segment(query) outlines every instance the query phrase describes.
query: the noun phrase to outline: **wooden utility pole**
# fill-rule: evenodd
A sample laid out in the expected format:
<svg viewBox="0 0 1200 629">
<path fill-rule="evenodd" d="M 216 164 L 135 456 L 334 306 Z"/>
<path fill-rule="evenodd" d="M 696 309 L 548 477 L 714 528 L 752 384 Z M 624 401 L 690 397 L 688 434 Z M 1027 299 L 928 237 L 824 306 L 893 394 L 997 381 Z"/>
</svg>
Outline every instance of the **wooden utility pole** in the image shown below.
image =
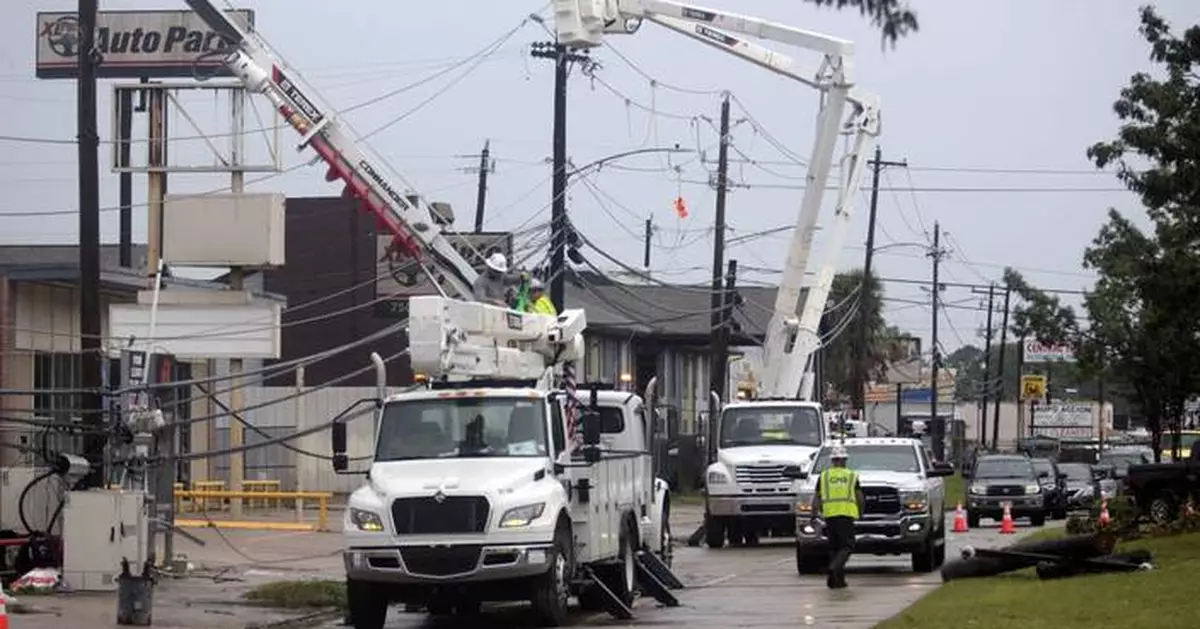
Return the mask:
<svg viewBox="0 0 1200 629">
<path fill-rule="evenodd" d="M 651 263 L 651 249 L 653 233 L 653 223 L 651 218 L 647 218 L 645 221 L 644 236 L 644 251 L 643 266 L 648 277 Z"/>
<path fill-rule="evenodd" d="M 981 396 L 980 419 L 977 425 L 981 447 L 986 448 L 987 444 L 987 428 L 988 404 L 991 388 L 991 356 L 993 333 L 993 319 L 995 288 L 994 284 L 989 287 L 987 292 L 988 300 L 985 336 L 984 367 L 981 390 Z M 973 289 L 974 294 L 980 294 L 977 289 Z"/>
<path fill-rule="evenodd" d="M 994 412 L 992 430 L 992 450 L 999 450 L 999 443 L 998 439 L 1001 409 L 1004 396 L 1006 378 L 1004 368 L 1010 307 L 1011 287 L 1006 285 L 1001 326 L 999 355 L 997 359 L 997 377 L 996 400 L 993 411 Z M 1019 394 L 1018 397 L 1018 408 L 1019 406 Z"/>
<path fill-rule="evenodd" d="M 724 334 L 725 318 L 724 300 L 721 275 L 723 270 L 726 220 L 726 200 L 728 188 L 728 154 L 730 123 L 730 95 L 726 93 L 722 101 L 720 116 L 720 133 L 716 187 L 712 286 L 711 290 L 710 343 L 712 352 L 710 358 L 710 390 L 717 395 L 709 398 L 710 439 L 715 439 L 717 426 L 718 402 L 726 396 L 727 342 L 728 336 Z M 737 267 L 731 265 L 731 272 Z"/>
<path fill-rule="evenodd" d="M 479 233 L 483 231 L 485 213 L 487 190 L 487 178 L 489 173 L 494 167 L 490 157 L 490 140 L 486 140 L 480 155 L 477 192 L 477 204 L 475 218 L 474 229 L 475 233 Z"/>
<path fill-rule="evenodd" d="M 945 255 L 940 246 L 940 224 L 935 221 L 932 248 L 928 254 L 932 259 L 931 314 L 932 323 L 931 340 L 931 353 L 932 359 L 931 384 L 930 421 L 929 429 L 935 457 L 940 461 L 945 461 L 945 424 L 941 421 L 938 409 L 938 384 L 941 358 L 938 339 L 939 323 L 940 288 L 939 275 L 941 258 Z"/>
<path fill-rule="evenodd" d="M 872 278 L 872 264 L 874 255 L 878 200 L 881 171 L 886 166 L 898 166 L 907 167 L 907 161 L 883 161 L 881 148 L 876 145 L 874 158 L 871 162 L 873 173 L 868 226 L 858 319 L 857 339 L 853 346 L 855 355 L 852 366 L 853 374 L 853 389 L 851 393 L 852 406 L 865 414 L 865 390 L 870 378 L 870 349 L 869 336 L 870 316 L 873 307 Z"/>
<path fill-rule="evenodd" d="M 559 313 L 564 309 L 566 273 L 562 272 L 566 265 L 566 249 L 568 229 L 566 203 L 567 173 L 566 136 L 567 89 L 570 63 L 591 61 L 585 51 L 574 51 L 561 44 L 550 42 L 538 42 L 533 44 L 531 54 L 536 58 L 553 59 L 555 63 L 554 107 L 553 120 L 553 156 L 551 236 L 551 261 L 550 268 L 555 270 L 550 280 L 550 298 Z"/>
</svg>

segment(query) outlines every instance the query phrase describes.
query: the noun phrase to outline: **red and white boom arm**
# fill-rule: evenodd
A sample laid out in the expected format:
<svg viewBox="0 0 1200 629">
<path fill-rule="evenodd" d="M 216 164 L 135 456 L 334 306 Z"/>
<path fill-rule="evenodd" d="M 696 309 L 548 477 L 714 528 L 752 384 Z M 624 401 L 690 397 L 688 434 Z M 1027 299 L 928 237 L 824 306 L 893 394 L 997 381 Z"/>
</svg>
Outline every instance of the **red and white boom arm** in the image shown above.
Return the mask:
<svg viewBox="0 0 1200 629">
<path fill-rule="evenodd" d="M 822 101 L 799 214 L 764 343 L 764 368 L 758 395 L 762 397 L 811 399 L 812 392 L 811 357 L 820 346 L 819 326 L 853 214 L 855 198 L 866 162 L 881 127 L 878 98 L 855 89 L 852 64 L 853 44 L 849 41 L 761 19 L 667 0 L 553 0 L 558 41 L 570 47 L 587 48 L 601 45 L 606 34 L 634 34 L 646 19 L 818 90 Z M 841 133 L 847 102 L 854 108 L 845 126 L 854 138 L 843 156 L 837 203 L 824 264 L 820 267 L 798 319 L 802 287 L 838 138 Z M 792 58 L 730 33 L 746 35 L 800 47 L 823 55 L 818 67 L 803 69 Z"/>
<path fill-rule="evenodd" d="M 344 182 L 343 196 L 356 199 L 393 238 L 392 249 L 395 255 L 408 257 L 418 261 L 432 280 L 450 297 L 472 300 L 472 286 L 478 273 L 445 236 L 440 224 L 426 200 L 416 196 L 415 202 L 390 182 L 383 172 L 384 165 L 359 149 L 354 138 L 337 119 L 335 111 L 314 101 L 312 91 L 300 85 L 298 75 L 290 72 L 256 33 L 245 30 L 209 0 L 185 0 L 189 7 L 234 47 L 225 63 L 242 82 L 248 91 L 265 95 L 285 119 L 302 137 L 298 148 L 311 147 L 328 166 L 326 180 Z"/>
</svg>

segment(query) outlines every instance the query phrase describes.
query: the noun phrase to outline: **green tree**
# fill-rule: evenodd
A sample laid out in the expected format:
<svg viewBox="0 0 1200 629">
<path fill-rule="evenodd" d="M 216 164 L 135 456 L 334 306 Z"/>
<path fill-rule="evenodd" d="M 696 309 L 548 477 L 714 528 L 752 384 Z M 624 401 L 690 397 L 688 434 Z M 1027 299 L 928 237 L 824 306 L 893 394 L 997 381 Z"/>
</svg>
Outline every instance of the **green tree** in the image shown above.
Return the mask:
<svg viewBox="0 0 1200 629">
<path fill-rule="evenodd" d="M 905 347 L 897 340 L 903 335 L 898 329 L 888 325 L 883 315 L 883 288 L 875 274 L 863 291 L 863 273 L 861 269 L 854 269 L 835 276 L 827 302 L 827 310 L 823 317 L 821 328 L 824 334 L 836 334 L 824 348 L 824 379 L 836 398 L 861 404 L 861 400 L 855 399 L 854 360 L 859 342 L 860 317 L 865 313 L 867 329 L 867 380 L 880 378 L 885 365 L 900 356 Z"/>
<path fill-rule="evenodd" d="M 918 31 L 919 27 L 916 13 L 912 11 L 900 0 L 802 0 L 823 7 L 832 7 L 838 10 L 856 7 L 863 16 L 869 18 L 872 24 L 881 30 L 883 43 L 894 46 L 899 38 Z"/>
<path fill-rule="evenodd" d="M 1092 373 L 1108 373 L 1125 383 L 1153 435 L 1156 453 L 1160 452 L 1164 430 L 1174 429 L 1176 449 L 1183 405 L 1189 396 L 1200 389 L 1200 320 L 1195 311 L 1200 289 L 1200 78 L 1200 26 L 1193 26 L 1177 37 L 1151 6 L 1142 8 L 1140 32 L 1151 47 L 1150 60 L 1160 67 L 1159 79 L 1147 73 L 1134 74 L 1113 107 L 1121 123 L 1116 139 L 1095 144 L 1086 151 L 1097 167 L 1116 167 L 1118 178 L 1141 199 L 1152 227 L 1145 232 L 1114 208 L 1109 211 L 1108 220 L 1085 253 L 1084 266 L 1100 276 L 1093 290 L 1085 296 L 1086 326 L 1077 321 L 1070 309 L 1024 283 L 1017 274 L 1005 275 L 1025 302 L 1014 316 L 1015 329 L 1045 341 L 1072 341 L 1083 369 Z"/>
</svg>

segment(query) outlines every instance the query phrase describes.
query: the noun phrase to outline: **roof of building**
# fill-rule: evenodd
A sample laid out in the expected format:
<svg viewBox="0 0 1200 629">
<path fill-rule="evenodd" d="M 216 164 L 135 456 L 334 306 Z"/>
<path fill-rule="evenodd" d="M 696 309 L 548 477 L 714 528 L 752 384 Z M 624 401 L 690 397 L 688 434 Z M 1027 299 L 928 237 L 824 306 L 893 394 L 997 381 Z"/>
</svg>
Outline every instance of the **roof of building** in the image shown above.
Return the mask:
<svg viewBox="0 0 1200 629">
<path fill-rule="evenodd" d="M 0 245 L 0 275 L 16 281 L 78 283 L 80 275 L 78 245 Z M 132 268 L 120 267 L 119 245 L 101 245 L 101 284 L 106 288 L 134 292 L 147 288 L 148 282 L 144 269 L 147 249 L 146 245 L 134 244 L 132 248 Z M 225 289 L 223 285 L 216 282 L 169 276 L 165 274 L 163 286 L 176 286 L 200 289 Z M 275 301 L 285 301 L 283 296 L 255 291 L 255 295 Z"/>
<path fill-rule="evenodd" d="M 579 282 L 568 281 L 566 293 L 567 307 L 585 307 L 589 328 L 659 336 L 708 338 L 711 330 L 711 285 L 665 285 L 661 283 L 635 284 L 618 283 L 595 274 L 579 273 Z M 776 288 L 749 286 L 736 289 L 745 303 L 735 311 L 735 318 L 742 328 L 742 337 L 733 341 L 745 343 L 750 337 L 763 338 L 774 308 Z M 801 303 L 807 292 L 802 290 Z"/>
</svg>

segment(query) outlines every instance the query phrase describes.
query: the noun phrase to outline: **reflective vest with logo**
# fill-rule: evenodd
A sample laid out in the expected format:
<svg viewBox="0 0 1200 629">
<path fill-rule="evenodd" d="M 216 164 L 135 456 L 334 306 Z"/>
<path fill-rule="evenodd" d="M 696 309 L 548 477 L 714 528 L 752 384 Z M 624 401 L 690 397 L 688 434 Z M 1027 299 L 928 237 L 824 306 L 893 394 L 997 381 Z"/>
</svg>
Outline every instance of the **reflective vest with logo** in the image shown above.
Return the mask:
<svg viewBox="0 0 1200 629">
<path fill-rule="evenodd" d="M 835 517 L 847 517 L 858 519 L 860 514 L 856 498 L 855 488 L 858 482 L 857 474 L 850 469 L 834 467 L 822 471 L 819 479 L 822 515 L 826 518 Z"/>
</svg>

